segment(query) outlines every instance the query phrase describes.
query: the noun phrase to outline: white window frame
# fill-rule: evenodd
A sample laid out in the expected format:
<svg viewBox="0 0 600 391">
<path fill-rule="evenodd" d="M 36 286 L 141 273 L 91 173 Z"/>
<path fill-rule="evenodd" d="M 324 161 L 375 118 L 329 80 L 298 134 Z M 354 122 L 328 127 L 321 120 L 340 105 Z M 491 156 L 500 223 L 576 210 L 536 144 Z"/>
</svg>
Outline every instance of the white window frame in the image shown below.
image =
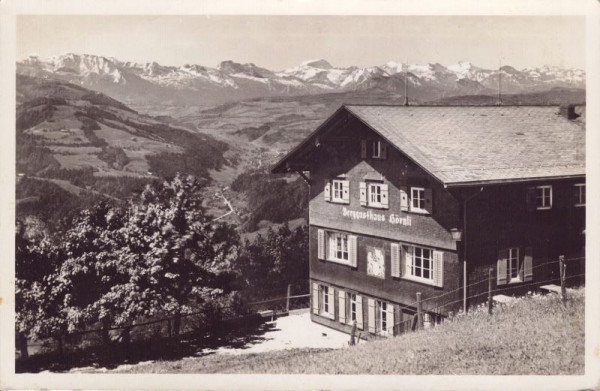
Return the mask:
<svg viewBox="0 0 600 391">
<path fill-rule="evenodd" d="M 388 333 L 389 329 L 389 319 L 387 319 L 387 308 L 389 304 L 385 301 L 380 300 L 376 300 L 376 314 L 377 318 L 376 325 L 376 334 L 384 334 Z M 384 320 L 385 322 L 385 329 L 384 326 Z"/>
<path fill-rule="evenodd" d="M 371 207 L 375 207 L 382 208 L 383 206 L 382 201 L 381 203 L 382 197 L 382 187 L 383 183 L 375 182 L 367 182 L 367 206 Z M 373 195 L 373 189 L 378 189 L 379 201 L 374 200 L 372 199 Z"/>
<path fill-rule="evenodd" d="M 344 198 L 343 197 L 343 186 L 346 181 L 342 180 L 335 179 L 331 181 L 331 202 L 336 202 L 341 203 L 345 202 Z"/>
<path fill-rule="evenodd" d="M 520 257 L 519 248 L 508 248 L 507 269 L 507 281 L 510 285 L 510 283 L 518 283 L 522 282 L 521 274 L 519 273 L 521 265 Z M 516 270 L 516 274 L 513 278 L 513 270 Z"/>
<path fill-rule="evenodd" d="M 552 208 L 553 200 L 553 196 L 552 185 L 545 185 L 543 186 L 536 186 L 536 193 L 535 198 L 536 210 L 548 210 Z M 549 200 L 549 204 L 546 204 L 546 200 Z M 541 191 L 541 198 L 539 192 L 539 191 Z M 549 194 L 546 192 L 549 191 Z M 541 205 L 540 203 L 541 200 Z"/>
<path fill-rule="evenodd" d="M 411 187 L 411 188 L 410 211 L 423 213 L 427 213 L 427 210 L 425 208 L 425 188 L 421 187 Z M 414 203 L 418 199 L 418 204 L 416 207 Z M 418 194 L 415 198 L 415 191 Z"/>
<path fill-rule="evenodd" d="M 331 297 L 329 293 L 329 289 L 333 289 L 327 285 L 323 285 L 319 284 L 319 315 L 329 317 L 329 312 L 330 314 L 329 307 L 334 304 L 329 302 L 329 298 Z"/>
<path fill-rule="evenodd" d="M 326 242 L 327 244 L 327 260 L 329 261 L 341 263 L 350 265 L 350 256 L 349 239 L 349 235 L 345 233 L 330 231 L 326 231 L 327 238 Z M 341 251 L 338 251 L 338 244 L 341 245 Z M 338 252 L 341 252 L 342 257 L 338 257 Z M 344 249 L 344 242 L 345 244 L 345 252 Z M 345 253 L 346 258 L 343 257 Z"/>
<path fill-rule="evenodd" d="M 352 325 L 354 321 L 358 319 L 357 316 L 358 307 L 357 298 L 357 294 L 352 292 L 346 292 L 346 323 Z"/>
<path fill-rule="evenodd" d="M 412 250 L 412 256 L 410 260 L 405 259 L 405 273 L 403 277 L 412 280 L 422 282 L 429 284 L 434 284 L 434 271 L 433 264 L 434 260 L 433 255 L 434 250 L 429 248 L 417 246 L 410 246 Z M 424 251 L 429 251 L 429 258 L 427 258 L 429 262 L 429 267 L 425 269 L 429 272 L 429 278 L 423 277 L 423 271 L 425 268 L 423 266 L 424 255 Z M 421 254 L 420 258 L 421 262 L 421 266 L 416 267 L 417 252 L 418 249 Z M 415 272 L 417 268 L 421 270 L 421 276 L 417 276 Z"/>
<path fill-rule="evenodd" d="M 586 204 L 585 195 L 586 197 L 586 184 L 584 183 L 577 183 L 579 184 L 574 184 L 574 186 L 577 190 L 578 191 L 577 195 L 577 199 L 574 205 L 576 207 L 584 207 Z"/>
</svg>

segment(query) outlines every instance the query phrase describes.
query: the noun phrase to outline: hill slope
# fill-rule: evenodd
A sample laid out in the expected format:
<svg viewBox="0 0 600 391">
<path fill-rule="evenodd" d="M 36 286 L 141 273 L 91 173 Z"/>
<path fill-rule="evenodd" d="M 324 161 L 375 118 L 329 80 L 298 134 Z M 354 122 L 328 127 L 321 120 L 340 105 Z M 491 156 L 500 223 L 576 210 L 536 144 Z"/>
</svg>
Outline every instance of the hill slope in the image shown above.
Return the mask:
<svg viewBox="0 0 600 391">
<path fill-rule="evenodd" d="M 191 132 L 184 128 L 169 125 L 149 116 L 139 114 L 125 105 L 105 95 L 62 81 L 17 75 L 16 161 L 17 172 L 37 180 L 20 179 L 17 184 L 17 217 L 38 216 L 45 220 L 49 228 L 57 229 L 64 217 L 72 217 L 77 210 L 100 198 L 110 198 L 111 202 L 126 199 L 150 182 L 162 177 L 170 177 L 179 172 L 210 180 L 209 170 L 219 169 L 227 163 L 223 155 L 228 146 L 208 135 Z M 80 189 L 76 192 L 69 193 L 65 190 Z M 26 203 L 18 202 L 23 198 L 29 199 Z M 62 216 L 54 211 L 65 212 Z"/>
<path fill-rule="evenodd" d="M 226 145 L 216 141 L 210 136 L 192 133 L 184 129 L 167 125 L 148 116 L 141 115 L 114 99 L 69 83 L 50 79 L 42 79 L 19 75 L 17 79 L 17 170 L 30 174 L 42 175 L 49 170 L 91 168 L 96 176 L 144 176 L 150 170 L 161 176 L 173 175 L 175 169 L 165 164 L 184 165 L 197 176 L 208 177 L 208 169 L 220 167 L 224 162 L 222 154 L 226 149 Z M 37 161 L 31 164 L 34 157 Z"/>
<path fill-rule="evenodd" d="M 367 343 L 361 342 L 358 346 L 325 352 L 311 349 L 279 351 L 262 354 L 208 356 L 173 362 L 160 362 L 144 365 L 138 365 L 123 371 L 133 373 L 216 373 L 321 374 L 352 374 L 503 375 L 572 375 L 584 373 L 584 293 L 581 289 L 572 292 L 568 307 L 563 306 L 558 295 L 536 296 L 519 300 L 510 305 L 496 308 L 493 315 L 489 316 L 486 309 L 477 310 L 438 327 L 389 339 Z"/>
</svg>

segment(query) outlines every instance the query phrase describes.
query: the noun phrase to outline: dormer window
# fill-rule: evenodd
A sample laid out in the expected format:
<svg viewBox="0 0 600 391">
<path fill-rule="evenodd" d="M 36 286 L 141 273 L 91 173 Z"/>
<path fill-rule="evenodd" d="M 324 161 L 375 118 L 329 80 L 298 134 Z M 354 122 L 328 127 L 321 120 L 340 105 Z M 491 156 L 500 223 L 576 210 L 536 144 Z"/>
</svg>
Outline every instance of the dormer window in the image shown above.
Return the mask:
<svg viewBox="0 0 600 391">
<path fill-rule="evenodd" d="M 380 139 L 371 139 L 367 140 L 361 140 L 361 157 L 364 159 L 377 159 L 382 160 L 387 158 L 387 146 L 386 142 Z"/>
<path fill-rule="evenodd" d="M 382 157 L 381 142 L 380 140 L 374 140 L 372 141 L 371 142 L 371 150 L 372 152 L 371 157 L 374 158 L 378 158 L 378 159 Z"/>
</svg>

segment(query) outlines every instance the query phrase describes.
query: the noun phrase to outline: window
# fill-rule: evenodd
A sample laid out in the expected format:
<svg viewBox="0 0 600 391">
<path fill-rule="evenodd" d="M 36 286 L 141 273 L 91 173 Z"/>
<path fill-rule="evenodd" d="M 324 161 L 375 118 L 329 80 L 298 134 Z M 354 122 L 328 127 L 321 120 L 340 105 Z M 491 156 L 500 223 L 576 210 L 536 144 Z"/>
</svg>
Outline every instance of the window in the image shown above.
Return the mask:
<svg viewBox="0 0 600 391">
<path fill-rule="evenodd" d="M 372 139 L 370 140 L 361 140 L 361 157 L 364 159 L 368 158 L 379 159 L 387 159 L 387 146 L 385 142 L 381 140 L 377 139 Z"/>
<path fill-rule="evenodd" d="M 431 250 L 419 247 L 414 247 L 413 261 L 411 267 L 410 274 L 411 276 L 433 280 L 432 259 L 432 254 Z"/>
<path fill-rule="evenodd" d="M 549 185 L 545 186 L 536 186 L 536 209 L 541 210 L 547 209 L 551 209 L 552 205 L 552 186 Z"/>
<path fill-rule="evenodd" d="M 368 201 L 369 199 L 368 205 L 370 206 L 374 206 L 379 207 L 383 204 L 381 203 L 382 199 L 382 193 L 381 184 L 377 183 L 369 183 L 368 186 Z"/>
<path fill-rule="evenodd" d="M 333 180 L 326 180 L 325 183 L 324 193 L 325 201 L 337 203 L 350 204 L 349 185 L 349 181 L 341 179 L 335 179 Z"/>
<path fill-rule="evenodd" d="M 425 188 L 413 187 L 411 189 L 411 210 L 414 211 L 421 212 L 425 212 Z"/>
<path fill-rule="evenodd" d="M 332 193 L 332 201 L 337 202 L 335 201 L 339 202 L 344 201 L 343 190 L 343 186 L 345 181 L 337 180 L 333 180 L 332 183 L 333 192 Z"/>
<path fill-rule="evenodd" d="M 353 293 L 347 293 L 346 300 L 348 304 L 347 303 L 346 315 L 347 313 L 346 319 L 347 323 L 352 324 L 356 321 L 357 321 L 357 313 L 358 309 L 357 300 L 357 295 Z"/>
<path fill-rule="evenodd" d="M 314 282 L 312 284 L 312 310 L 313 314 L 314 314 L 326 317 L 330 319 L 335 319 L 334 304 L 334 298 L 333 296 L 334 290 L 332 287 Z"/>
<path fill-rule="evenodd" d="M 519 259 L 519 248 L 509 248 L 508 251 L 508 262 L 507 264 L 508 268 L 509 282 L 521 282 L 520 274 Z"/>
<path fill-rule="evenodd" d="M 378 332 L 384 334 L 388 332 L 389 322 L 387 318 L 388 305 L 386 302 L 377 300 L 377 304 L 378 318 L 379 318 L 378 327 Z"/>
<path fill-rule="evenodd" d="M 318 241 L 317 246 L 317 255 L 318 259 L 340 263 L 353 267 L 357 267 L 357 236 L 335 231 L 327 231 L 322 229 L 318 229 L 317 236 Z"/>
<path fill-rule="evenodd" d="M 320 309 L 321 313 L 328 313 L 329 311 L 329 287 L 327 286 L 321 285 L 320 288 L 320 303 L 321 301 Z"/>
<path fill-rule="evenodd" d="M 400 245 L 392 243 L 390 247 L 391 255 L 391 273 L 392 277 L 400 277 L 435 286 L 440 288 L 444 286 L 444 252 L 438 250 L 404 244 Z"/>
<path fill-rule="evenodd" d="M 510 247 L 512 248 L 503 249 L 498 252 L 497 271 L 497 285 L 511 284 L 525 282 L 533 280 L 533 251 L 532 247 Z"/>
<path fill-rule="evenodd" d="M 331 299 L 332 295 L 332 290 L 329 286 L 323 285 L 319 285 L 319 314 L 329 317 L 333 314 L 333 303 Z"/>
<path fill-rule="evenodd" d="M 368 298 L 368 306 L 369 310 L 368 317 L 369 332 L 377 335 L 388 336 L 393 336 L 394 326 L 395 322 L 394 317 L 394 306 L 390 303 L 380 300 Z"/>
<path fill-rule="evenodd" d="M 374 158 L 381 158 L 382 156 L 382 146 L 381 141 L 377 140 L 373 140 L 370 142 L 371 146 L 371 157 Z"/>
<path fill-rule="evenodd" d="M 574 187 L 574 206 L 578 207 L 587 205 L 586 204 L 586 184 L 575 184 Z"/>
<path fill-rule="evenodd" d="M 383 183 L 379 182 L 360 182 L 360 205 L 365 206 L 376 208 L 380 208 L 387 209 L 389 206 L 388 188 L 388 184 Z"/>
<path fill-rule="evenodd" d="M 348 234 L 328 232 L 329 240 L 329 260 L 344 261 L 349 261 L 349 258 Z"/>
</svg>

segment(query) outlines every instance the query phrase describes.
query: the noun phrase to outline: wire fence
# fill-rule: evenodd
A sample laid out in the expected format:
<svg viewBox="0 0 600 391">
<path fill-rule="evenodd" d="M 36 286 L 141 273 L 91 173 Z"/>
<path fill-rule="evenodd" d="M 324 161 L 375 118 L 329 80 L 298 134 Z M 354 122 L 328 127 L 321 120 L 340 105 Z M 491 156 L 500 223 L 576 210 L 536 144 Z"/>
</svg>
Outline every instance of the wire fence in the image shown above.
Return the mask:
<svg viewBox="0 0 600 391">
<path fill-rule="evenodd" d="M 16 359 L 33 358 L 37 355 L 63 356 L 72 355 L 76 352 L 85 352 L 107 344 L 107 334 L 110 345 L 124 345 L 147 344 L 153 345 L 156 349 L 168 342 L 178 341 L 186 341 L 230 332 L 237 329 L 254 328 L 265 322 L 287 314 L 295 309 L 308 308 L 310 299 L 308 279 L 306 282 L 288 285 L 287 292 L 277 297 L 235 305 L 216 305 L 176 315 L 166 315 L 132 321 L 130 325 L 108 327 L 104 328 L 97 324 L 92 326 L 88 329 L 59 334 L 36 340 L 27 341 L 27 352 L 26 357 L 22 357 L 22 352 L 17 351 Z"/>
<path fill-rule="evenodd" d="M 517 293 L 524 294 L 530 289 L 548 284 L 559 283 L 563 286 L 581 284 L 585 278 L 585 256 L 552 260 L 538 263 L 530 269 L 534 276 L 536 269 L 555 267 L 557 273 L 545 273 L 549 277 L 528 282 L 520 282 L 516 284 L 497 285 L 497 269 L 492 267 L 488 276 L 462 287 L 431 297 L 420 300 L 419 299 L 407 304 L 400 304 L 394 310 L 394 325 L 393 334 L 396 335 L 429 327 L 442 323 L 448 318 L 452 318 L 456 312 L 461 312 L 465 308 L 487 302 L 490 309 L 494 302 L 494 296 L 509 293 L 513 294 Z M 480 292 L 456 299 L 457 294 L 463 293 L 465 289 Z M 408 319 L 401 319 L 405 311 L 414 314 Z M 567 270 L 572 270 L 571 275 L 566 275 L 561 265 Z M 378 331 L 375 336 L 385 335 L 386 333 Z M 472 288 L 485 285 L 485 289 L 474 289 Z M 454 298 L 448 301 L 442 299 L 447 297 Z M 488 302 L 491 296 L 492 304 Z M 462 303 L 463 308 L 459 308 Z"/>
</svg>

